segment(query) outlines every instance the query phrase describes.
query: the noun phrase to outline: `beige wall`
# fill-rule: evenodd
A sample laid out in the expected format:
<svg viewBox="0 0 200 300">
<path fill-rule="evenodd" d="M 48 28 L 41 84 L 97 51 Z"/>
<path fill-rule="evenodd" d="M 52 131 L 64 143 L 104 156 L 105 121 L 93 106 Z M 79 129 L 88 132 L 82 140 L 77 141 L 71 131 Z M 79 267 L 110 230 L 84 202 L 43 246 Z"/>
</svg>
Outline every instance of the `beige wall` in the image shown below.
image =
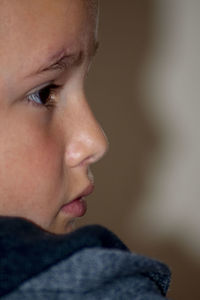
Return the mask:
<svg viewBox="0 0 200 300">
<path fill-rule="evenodd" d="M 167 262 L 173 270 L 173 281 L 169 295 L 173 299 L 200 299 L 198 283 L 200 276 L 200 220 L 199 216 L 200 206 L 200 186 L 199 182 L 200 164 L 199 114 L 200 103 L 198 97 L 200 93 L 199 76 L 199 48 L 200 2 L 196 0 L 126 0 L 122 1 L 112 0 L 101 0 L 100 35 L 101 46 L 88 80 L 88 97 L 93 110 L 108 136 L 110 143 L 110 150 L 106 157 L 93 168 L 96 184 L 96 190 L 89 200 L 89 212 L 80 224 L 99 223 L 108 227 L 120 236 L 133 251 L 152 256 Z"/>
</svg>

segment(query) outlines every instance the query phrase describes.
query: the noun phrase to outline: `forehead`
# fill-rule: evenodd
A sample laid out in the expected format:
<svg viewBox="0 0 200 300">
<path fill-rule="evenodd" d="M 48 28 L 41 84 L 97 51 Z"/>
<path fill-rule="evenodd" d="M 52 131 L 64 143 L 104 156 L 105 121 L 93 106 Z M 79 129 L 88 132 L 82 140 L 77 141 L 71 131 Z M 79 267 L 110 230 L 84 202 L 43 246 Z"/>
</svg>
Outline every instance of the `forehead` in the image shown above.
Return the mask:
<svg viewBox="0 0 200 300">
<path fill-rule="evenodd" d="M 88 44 L 88 40 L 94 38 L 95 25 L 96 19 L 96 1 L 90 0 L 14 0 L 10 1 L 6 0 L 0 0 L 0 61 L 6 64 L 11 64 L 17 68 L 28 68 L 27 63 L 24 67 L 24 60 L 28 56 L 28 62 L 30 65 L 36 60 L 40 59 L 41 54 L 48 55 L 48 53 L 60 48 L 68 48 L 69 51 L 73 51 L 75 48 L 84 47 Z"/>
</svg>

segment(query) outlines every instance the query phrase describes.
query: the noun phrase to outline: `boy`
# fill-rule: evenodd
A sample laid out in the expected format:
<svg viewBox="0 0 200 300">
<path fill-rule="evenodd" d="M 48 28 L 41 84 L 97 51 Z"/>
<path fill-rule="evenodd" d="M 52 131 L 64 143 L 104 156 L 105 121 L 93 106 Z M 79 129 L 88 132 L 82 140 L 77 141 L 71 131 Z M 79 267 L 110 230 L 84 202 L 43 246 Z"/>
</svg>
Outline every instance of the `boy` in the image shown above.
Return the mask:
<svg viewBox="0 0 200 300">
<path fill-rule="evenodd" d="M 0 7 L 0 129 L 0 212 L 1 216 L 0 221 L 0 296 L 4 299 L 134 299 L 164 299 L 169 283 L 169 271 L 165 265 L 141 256 L 131 254 L 123 243 L 114 235 L 106 229 L 99 226 L 85 227 L 71 233 L 73 220 L 86 214 L 86 204 L 84 197 L 91 193 L 94 188 L 89 166 L 101 158 L 107 150 L 107 142 L 104 134 L 88 106 L 84 93 L 84 80 L 97 47 L 97 0 L 0 0 Z"/>
<path fill-rule="evenodd" d="M 96 1 L 37 0 L 31 1 L 23 0 L 1 1 L 0 6 L 0 79 L 0 131 L 0 214 L 3 215 L 23 217 L 54 233 L 65 233 L 71 231 L 73 220 L 85 214 L 86 210 L 86 204 L 83 198 L 93 191 L 93 184 L 89 169 L 90 164 L 100 159 L 106 151 L 107 147 L 106 138 L 88 106 L 84 93 L 84 80 L 88 71 L 89 65 L 97 47 L 96 25 L 97 5 Z"/>
</svg>

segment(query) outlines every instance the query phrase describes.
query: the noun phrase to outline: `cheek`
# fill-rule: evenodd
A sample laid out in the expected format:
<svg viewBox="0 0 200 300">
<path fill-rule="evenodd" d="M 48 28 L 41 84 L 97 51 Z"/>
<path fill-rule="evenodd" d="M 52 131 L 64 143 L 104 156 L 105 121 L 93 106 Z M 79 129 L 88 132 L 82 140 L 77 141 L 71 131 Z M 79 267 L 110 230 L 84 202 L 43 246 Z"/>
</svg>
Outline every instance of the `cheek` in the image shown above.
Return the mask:
<svg viewBox="0 0 200 300">
<path fill-rule="evenodd" d="M 60 203 L 55 203 L 55 198 L 58 198 L 59 191 L 61 187 L 62 169 L 62 163 L 61 150 L 58 144 L 55 140 L 36 127 L 32 126 L 10 126 L 7 129 L 5 134 L 1 133 L 0 136 L 0 180 L 1 184 L 0 191 L 1 207 L 17 214 L 27 214 L 31 211 L 39 216 L 40 214 L 44 219 L 44 215 L 52 214 L 51 208 L 55 208 Z"/>
</svg>

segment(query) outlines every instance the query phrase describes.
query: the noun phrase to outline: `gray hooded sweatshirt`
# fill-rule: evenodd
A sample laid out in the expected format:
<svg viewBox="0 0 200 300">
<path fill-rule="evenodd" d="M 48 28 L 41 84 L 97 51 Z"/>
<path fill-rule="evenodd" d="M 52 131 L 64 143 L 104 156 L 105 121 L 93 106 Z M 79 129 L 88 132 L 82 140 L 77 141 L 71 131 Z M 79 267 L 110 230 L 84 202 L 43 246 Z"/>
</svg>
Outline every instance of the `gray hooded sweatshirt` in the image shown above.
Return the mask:
<svg viewBox="0 0 200 300">
<path fill-rule="evenodd" d="M 41 300 L 45 299 L 52 300 L 83 300 L 99 299 L 104 300 L 110 299 L 121 300 L 160 300 L 164 299 L 170 282 L 170 272 L 167 266 L 162 263 L 152 259 L 139 255 L 130 252 L 117 236 L 105 228 L 97 225 L 83 227 L 67 235 L 57 235 L 51 234 L 41 229 L 35 225 L 23 219 L 2 217 L 0 220 L 0 292 L 0 298 L 7 300 L 16 300 L 20 299 Z"/>
</svg>

